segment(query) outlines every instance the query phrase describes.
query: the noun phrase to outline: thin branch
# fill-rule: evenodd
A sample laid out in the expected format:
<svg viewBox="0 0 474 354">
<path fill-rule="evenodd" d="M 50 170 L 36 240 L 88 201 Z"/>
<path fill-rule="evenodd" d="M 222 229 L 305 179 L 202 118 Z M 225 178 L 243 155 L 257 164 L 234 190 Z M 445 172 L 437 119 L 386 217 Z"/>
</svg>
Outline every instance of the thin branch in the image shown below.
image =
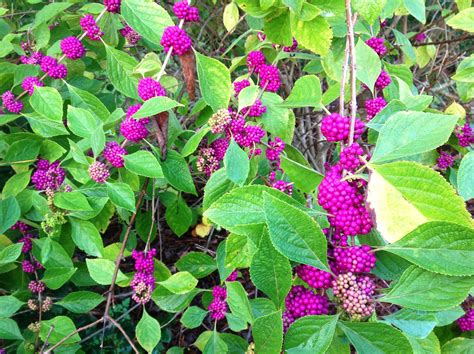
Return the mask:
<svg viewBox="0 0 474 354">
<path fill-rule="evenodd" d="M 109 317 L 108 320 L 113 323 L 114 326 L 119 329 L 119 330 L 123 335 L 130 345 L 134 351 L 135 353 L 139 354 L 139 352 L 135 345 L 126 332 L 118 322 L 113 319 L 114 318 Z"/>
<path fill-rule="evenodd" d="M 346 10 L 346 20 L 348 29 L 349 47 L 351 82 L 351 111 L 350 132 L 348 146 L 352 145 L 354 138 L 355 121 L 356 117 L 357 110 L 356 89 L 356 57 L 354 39 L 354 34 L 352 18 L 351 1 L 349 0 L 345 0 Z"/>
<path fill-rule="evenodd" d="M 461 41 L 466 40 L 474 39 L 474 35 L 465 35 L 457 38 L 431 42 L 418 43 L 414 43 L 412 44 L 414 47 L 432 45 L 437 45 L 448 44 Z"/>
</svg>

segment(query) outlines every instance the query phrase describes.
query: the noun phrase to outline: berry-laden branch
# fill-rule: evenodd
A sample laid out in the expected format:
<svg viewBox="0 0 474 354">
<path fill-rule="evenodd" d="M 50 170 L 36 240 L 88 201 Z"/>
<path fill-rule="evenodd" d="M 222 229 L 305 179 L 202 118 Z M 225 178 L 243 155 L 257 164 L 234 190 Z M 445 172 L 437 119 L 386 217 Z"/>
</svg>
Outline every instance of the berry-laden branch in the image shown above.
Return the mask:
<svg viewBox="0 0 474 354">
<path fill-rule="evenodd" d="M 349 52 L 350 64 L 351 91 L 351 111 L 350 130 L 349 137 L 348 146 L 351 146 L 354 140 L 354 135 L 356 116 L 357 111 L 356 90 L 356 58 L 354 38 L 354 33 L 352 17 L 351 2 L 350 0 L 345 0 L 346 12 L 346 18 L 348 33 Z"/>
</svg>

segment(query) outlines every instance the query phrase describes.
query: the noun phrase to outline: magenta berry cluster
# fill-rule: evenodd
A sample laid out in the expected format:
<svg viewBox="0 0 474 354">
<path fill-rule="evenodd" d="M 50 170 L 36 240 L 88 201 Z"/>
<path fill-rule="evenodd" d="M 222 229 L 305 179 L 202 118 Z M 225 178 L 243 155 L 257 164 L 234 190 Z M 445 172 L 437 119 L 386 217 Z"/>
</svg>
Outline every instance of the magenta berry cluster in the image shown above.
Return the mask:
<svg viewBox="0 0 474 354">
<path fill-rule="evenodd" d="M 460 147 L 467 147 L 474 143 L 474 137 L 473 130 L 468 122 L 467 122 L 461 127 L 457 127 L 455 134 L 458 139 Z"/>
<path fill-rule="evenodd" d="M 123 155 L 127 155 L 127 151 L 116 142 L 112 141 L 107 143 L 103 151 L 103 155 L 106 160 L 114 167 L 119 168 L 124 167 L 124 162 Z"/>
<path fill-rule="evenodd" d="M 85 52 L 85 48 L 79 39 L 73 36 L 71 36 L 63 39 L 60 43 L 60 47 L 64 55 L 68 58 L 74 60 L 79 59 L 84 56 Z"/>
<path fill-rule="evenodd" d="M 260 80 L 259 82 L 259 86 L 267 91 L 272 92 L 277 92 L 280 87 L 281 83 L 279 72 L 277 66 L 264 64 L 260 66 L 258 71 Z"/>
<path fill-rule="evenodd" d="M 213 299 L 209 305 L 207 310 L 210 312 L 212 320 L 222 320 L 225 316 L 228 310 L 226 301 L 227 295 L 227 290 L 220 286 L 215 286 L 212 291 Z"/>
<path fill-rule="evenodd" d="M 254 73 L 252 72 L 258 73 L 260 69 L 261 66 L 265 65 L 266 61 L 264 54 L 260 51 L 252 51 L 248 53 L 247 57 L 246 62 L 249 72 Z"/>
<path fill-rule="evenodd" d="M 187 0 L 183 0 L 176 2 L 173 6 L 173 11 L 176 16 L 180 19 L 185 21 L 186 22 L 199 22 L 200 20 L 199 11 L 197 7 L 190 6 Z"/>
<path fill-rule="evenodd" d="M 333 113 L 323 118 L 321 126 L 321 131 L 328 141 L 333 142 L 338 142 L 347 141 L 349 138 L 350 130 L 350 126 L 351 122 L 349 117 L 342 116 L 336 113 Z M 356 118 L 355 122 L 354 131 L 354 140 L 358 139 L 362 134 L 365 128 L 365 124 L 363 122 Z"/>
<path fill-rule="evenodd" d="M 28 286 L 29 290 L 33 293 L 41 294 L 42 293 L 46 290 L 46 287 L 44 283 L 40 281 L 37 281 L 33 280 L 29 282 Z"/>
<path fill-rule="evenodd" d="M 24 106 L 22 102 L 16 99 L 15 95 L 10 91 L 7 91 L 2 94 L 2 99 L 3 105 L 5 109 L 12 113 L 18 114 L 19 113 L 23 110 Z"/>
<path fill-rule="evenodd" d="M 109 13 L 120 13 L 121 7 L 121 0 L 104 0 L 104 5 Z"/>
<path fill-rule="evenodd" d="M 363 245 L 361 246 L 355 246 L 340 248 L 335 248 L 332 253 L 334 258 L 335 266 L 338 273 L 368 273 L 374 268 L 376 261 L 376 257 L 371 251 L 371 247 L 367 245 Z"/>
<path fill-rule="evenodd" d="M 415 41 L 418 42 L 424 42 L 427 38 L 427 37 L 426 33 L 422 32 L 421 32 L 417 34 L 416 34 L 414 38 Z"/>
<path fill-rule="evenodd" d="M 151 299 L 151 295 L 155 287 L 155 281 L 153 273 L 154 271 L 154 258 L 157 253 L 156 249 L 151 249 L 147 252 L 143 251 L 142 252 L 134 250 L 132 252 L 132 257 L 134 261 L 135 274 L 130 284 L 135 293 L 132 295 L 132 299 L 136 302 L 141 304 L 145 304 Z"/>
<path fill-rule="evenodd" d="M 9 229 L 13 230 L 17 230 L 24 234 L 29 231 L 29 226 L 26 224 L 20 221 L 18 221 Z"/>
<path fill-rule="evenodd" d="M 205 174 L 209 177 L 211 174 L 219 169 L 219 161 L 215 154 L 215 150 L 211 147 L 204 147 L 199 150 L 196 164 L 197 170 Z"/>
<path fill-rule="evenodd" d="M 154 97 L 161 96 L 166 96 L 166 91 L 159 82 L 150 77 L 148 77 L 140 80 L 137 88 L 138 94 L 142 100 L 146 101 Z"/>
<path fill-rule="evenodd" d="M 120 131 L 123 136 L 128 140 L 134 142 L 138 142 L 143 139 L 148 135 L 148 131 L 146 125 L 150 122 L 149 118 L 134 119 L 133 116 L 141 107 L 140 103 L 129 107 L 126 114 L 126 119 L 122 121 L 120 127 Z"/>
<path fill-rule="evenodd" d="M 284 46 L 283 49 L 284 52 L 295 52 L 298 46 L 298 44 L 297 40 L 293 37 L 292 41 L 292 45 L 290 46 Z"/>
<path fill-rule="evenodd" d="M 239 271 L 235 270 L 226 278 L 226 281 L 236 281 L 238 277 L 238 272 Z"/>
<path fill-rule="evenodd" d="M 461 317 L 457 320 L 457 323 L 459 327 L 462 332 L 473 331 L 474 331 L 474 309 L 470 309 Z"/>
<path fill-rule="evenodd" d="M 120 30 L 120 34 L 125 37 L 126 41 L 131 45 L 136 45 L 141 39 L 142 38 L 140 34 L 134 30 L 128 25 L 125 26 L 125 27 Z"/>
<path fill-rule="evenodd" d="M 57 191 L 64 181 L 65 177 L 65 171 L 60 166 L 60 162 L 58 161 L 51 163 L 48 161 L 43 159 L 38 161 L 37 167 L 36 171 L 32 174 L 31 180 L 37 190 L 44 191 Z"/>
<path fill-rule="evenodd" d="M 285 143 L 281 138 L 277 137 L 275 137 L 273 141 L 269 141 L 267 150 L 266 151 L 266 158 L 270 161 L 278 161 L 280 160 L 280 156 L 283 151 L 285 147 Z"/>
<path fill-rule="evenodd" d="M 310 315 L 325 315 L 329 313 L 329 302 L 327 297 L 316 294 L 310 289 L 305 288 L 304 286 L 299 285 L 291 287 L 290 291 L 286 297 L 285 302 L 286 309 L 283 314 L 284 330 L 286 331 L 295 320 L 302 317 Z"/>
<path fill-rule="evenodd" d="M 384 70 L 382 70 L 377 79 L 375 83 L 375 88 L 377 91 L 381 91 L 382 90 L 389 85 L 392 81 L 390 75 Z"/>
<path fill-rule="evenodd" d="M 104 34 L 104 33 L 97 24 L 94 18 L 91 14 L 86 15 L 80 19 L 80 25 L 83 30 L 86 34 L 87 36 L 90 40 L 99 41 Z"/>
<path fill-rule="evenodd" d="M 309 265 L 298 265 L 295 269 L 297 275 L 305 282 L 311 287 L 317 289 L 329 289 L 332 285 L 332 277 L 331 273 L 322 270 Z"/>
<path fill-rule="evenodd" d="M 225 138 L 219 138 L 212 142 L 210 146 L 214 151 L 214 155 L 215 157 L 218 161 L 222 161 L 228 148 L 230 142 L 229 139 Z"/>
<path fill-rule="evenodd" d="M 267 107 L 263 105 L 261 100 L 257 99 L 256 99 L 254 103 L 251 106 L 242 108 L 241 112 L 244 116 L 255 117 L 259 117 L 263 115 L 267 110 Z"/>
<path fill-rule="evenodd" d="M 358 277 L 352 273 L 339 274 L 333 282 L 333 291 L 334 295 L 346 313 L 349 314 L 352 319 L 357 320 L 361 320 L 372 315 L 374 311 L 374 306 L 372 298 L 375 288 L 372 280 L 368 276 Z"/>
<path fill-rule="evenodd" d="M 31 56 L 22 55 L 20 58 L 20 60 L 22 64 L 33 65 L 39 65 L 43 56 L 44 55 L 40 52 L 35 52 L 30 55 Z"/>
<path fill-rule="evenodd" d="M 160 43 L 164 48 L 165 52 L 168 52 L 172 47 L 172 54 L 175 55 L 181 56 L 187 53 L 191 48 L 192 42 L 185 30 L 182 29 L 178 26 L 168 26 L 164 31 Z"/>
<path fill-rule="evenodd" d="M 240 118 L 237 123 L 235 120 L 231 122 L 230 129 L 237 144 L 243 147 L 250 147 L 256 144 L 260 144 L 262 139 L 265 135 L 265 131 L 261 127 L 254 125 L 245 124 L 244 118 Z"/>
<path fill-rule="evenodd" d="M 235 81 L 233 84 L 234 90 L 234 94 L 236 98 L 242 90 L 247 87 L 250 86 L 250 81 L 246 79 L 239 81 Z"/>
<path fill-rule="evenodd" d="M 384 44 L 384 39 L 382 38 L 376 37 L 372 37 L 365 42 L 365 43 L 376 52 L 379 56 L 379 57 L 383 57 L 387 52 L 387 49 Z"/>
<path fill-rule="evenodd" d="M 364 103 L 367 114 L 367 120 L 371 120 L 376 115 L 387 105 L 387 103 L 383 97 L 377 97 L 375 98 L 366 100 Z"/>
<path fill-rule="evenodd" d="M 53 58 L 49 56 L 43 56 L 41 60 L 40 66 L 41 70 L 49 76 L 54 79 L 62 79 L 66 77 L 68 73 L 67 67 L 63 64 L 60 64 L 57 59 Z"/>
<path fill-rule="evenodd" d="M 107 167 L 104 163 L 99 161 L 96 161 L 90 165 L 88 170 L 90 178 L 93 180 L 98 183 L 105 183 L 110 176 L 110 173 Z"/>
<path fill-rule="evenodd" d="M 454 157 L 450 154 L 444 151 L 442 151 L 439 156 L 437 160 L 437 165 L 441 170 L 445 170 L 454 165 Z"/>
<path fill-rule="evenodd" d="M 35 85 L 36 86 L 43 87 L 44 85 L 37 76 L 27 76 L 23 81 L 21 86 L 24 91 L 27 91 L 30 96 L 33 94 Z"/>
<path fill-rule="evenodd" d="M 357 143 L 353 143 L 353 144 L 345 148 L 341 151 L 340 156 L 339 164 L 344 170 L 352 172 L 356 171 L 362 164 L 360 157 L 364 155 L 364 151 L 361 146 Z"/>
</svg>

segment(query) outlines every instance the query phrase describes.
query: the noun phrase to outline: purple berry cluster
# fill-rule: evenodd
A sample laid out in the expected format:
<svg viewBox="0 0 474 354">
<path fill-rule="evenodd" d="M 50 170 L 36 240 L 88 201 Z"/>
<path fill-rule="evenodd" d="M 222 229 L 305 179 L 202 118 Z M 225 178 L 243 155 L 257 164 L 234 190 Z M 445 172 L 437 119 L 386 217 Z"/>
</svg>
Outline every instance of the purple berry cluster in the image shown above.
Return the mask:
<svg viewBox="0 0 474 354">
<path fill-rule="evenodd" d="M 384 44 L 384 39 L 382 38 L 376 37 L 372 37 L 365 42 L 365 43 L 376 52 L 379 56 L 379 57 L 383 57 L 387 52 L 387 49 Z"/>
<path fill-rule="evenodd" d="M 41 294 L 42 293 L 46 290 L 46 287 L 44 283 L 40 281 L 37 281 L 34 280 L 30 281 L 28 286 L 29 290 L 33 293 Z"/>
<path fill-rule="evenodd" d="M 250 86 L 250 81 L 246 79 L 240 81 L 236 81 L 233 83 L 234 91 L 234 96 L 237 97 L 242 90 L 247 87 Z"/>
<path fill-rule="evenodd" d="M 225 138 L 219 138 L 217 139 L 211 143 L 210 148 L 214 149 L 214 154 L 215 158 L 219 161 L 222 161 L 228 148 L 230 142 L 229 139 Z"/>
<path fill-rule="evenodd" d="M 88 170 L 90 178 L 93 180 L 98 183 L 105 183 L 110 176 L 110 173 L 107 167 L 104 163 L 99 161 L 96 161 L 90 165 Z"/>
<path fill-rule="evenodd" d="M 2 94 L 2 99 L 3 105 L 5 109 L 12 113 L 18 114 L 19 113 L 23 110 L 24 106 L 22 102 L 16 99 L 15 95 L 10 91 L 7 91 Z"/>
<path fill-rule="evenodd" d="M 138 142 L 143 139 L 148 135 L 148 131 L 146 125 L 150 122 L 149 118 L 142 118 L 138 120 L 133 118 L 133 116 L 141 107 L 140 103 L 129 107 L 126 113 L 126 119 L 122 121 L 120 127 L 120 131 L 123 136 L 128 140 L 134 142 Z"/>
<path fill-rule="evenodd" d="M 342 116 L 336 113 L 333 113 L 323 118 L 321 126 L 321 131 L 328 141 L 333 142 L 347 141 L 349 137 L 350 131 L 350 118 Z M 358 139 L 362 134 L 366 125 L 357 118 L 355 122 L 354 133 L 354 140 Z"/>
<path fill-rule="evenodd" d="M 57 191 L 64 181 L 65 177 L 65 171 L 60 166 L 60 162 L 58 161 L 51 163 L 48 161 L 43 159 L 38 161 L 37 167 L 36 171 L 32 174 L 31 180 L 37 190 L 44 191 Z"/>
<path fill-rule="evenodd" d="M 341 151 L 340 156 L 339 164 L 344 170 L 352 172 L 356 171 L 362 163 L 360 159 L 360 156 L 364 155 L 364 151 L 359 144 L 355 142 L 351 145 L 345 148 Z"/>
<path fill-rule="evenodd" d="M 442 151 L 439 156 L 437 160 L 437 165 L 441 170 L 445 170 L 454 165 L 454 157 L 450 154 L 444 151 Z"/>
<path fill-rule="evenodd" d="M 40 52 L 33 52 L 30 56 L 22 55 L 20 58 L 20 60 L 22 64 L 31 65 L 39 65 L 43 56 L 44 55 Z"/>
<path fill-rule="evenodd" d="M 332 274 L 309 265 L 298 265 L 295 269 L 297 275 L 305 282 L 311 287 L 317 289 L 327 289 L 331 288 L 332 284 Z"/>
<path fill-rule="evenodd" d="M 467 147 L 474 143 L 474 137 L 473 130 L 468 122 L 467 122 L 461 127 L 457 127 L 455 134 L 458 139 L 460 147 Z"/>
<path fill-rule="evenodd" d="M 67 37 L 60 42 L 60 47 L 64 55 L 68 58 L 74 60 L 79 59 L 85 55 L 85 48 L 79 39 L 73 36 L 69 36 L 71 37 Z"/>
<path fill-rule="evenodd" d="M 121 0 L 104 0 L 104 5 L 109 13 L 120 13 L 121 7 Z"/>
<path fill-rule="evenodd" d="M 131 45 L 136 45 L 141 39 L 142 38 L 140 34 L 134 30 L 128 25 L 127 25 L 122 29 L 120 30 L 120 34 L 125 37 L 126 41 Z"/>
<path fill-rule="evenodd" d="M 374 254 L 369 251 L 371 251 L 371 247 L 367 245 L 363 245 L 361 246 L 353 246 L 345 248 L 335 248 L 332 253 L 334 258 L 335 265 L 334 268 L 337 273 L 368 273 L 375 267 L 376 258 Z"/>
<path fill-rule="evenodd" d="M 417 34 L 416 34 L 414 38 L 415 41 L 418 42 L 424 42 L 427 38 L 427 37 L 426 33 L 422 32 L 421 32 Z"/>
<path fill-rule="evenodd" d="M 168 26 L 164 31 L 160 43 L 164 48 L 165 52 L 168 52 L 172 47 L 172 54 L 175 55 L 181 56 L 187 53 L 191 48 L 192 42 L 185 30 L 182 29 L 178 26 Z"/>
<path fill-rule="evenodd" d="M 215 286 L 212 291 L 213 299 L 209 305 L 207 310 L 210 312 L 212 320 L 222 320 L 225 316 L 228 310 L 226 300 L 227 296 L 227 292 L 224 288 L 219 286 Z"/>
<path fill-rule="evenodd" d="M 252 51 L 248 53 L 246 61 L 247 66 L 250 73 L 254 73 L 252 72 L 258 73 L 260 69 L 261 66 L 265 65 L 266 61 L 264 54 L 260 51 Z"/>
<path fill-rule="evenodd" d="M 327 297 L 316 294 L 311 290 L 299 285 L 300 286 L 293 286 L 290 291 L 285 300 L 286 309 L 283 314 L 283 319 L 284 331 L 286 332 L 290 325 L 299 318 L 310 315 L 325 315 L 329 313 L 329 302 Z"/>
<path fill-rule="evenodd" d="M 298 46 L 298 44 L 297 40 L 293 37 L 292 41 L 293 41 L 291 46 L 287 46 L 283 47 L 283 51 L 286 52 L 295 52 Z"/>
<path fill-rule="evenodd" d="M 358 277 L 352 273 L 339 274 L 333 282 L 333 291 L 334 295 L 346 313 L 354 320 L 361 320 L 372 315 L 374 311 L 374 305 L 372 298 L 375 290 L 375 286 L 372 280 L 368 276 Z"/>
<path fill-rule="evenodd" d="M 267 110 L 267 107 L 263 105 L 261 100 L 257 99 L 256 99 L 254 103 L 251 106 L 242 108 L 241 112 L 244 116 L 255 117 L 259 117 L 263 115 Z"/>
<path fill-rule="evenodd" d="M 159 82 L 152 78 L 148 77 L 140 80 L 137 88 L 138 94 L 142 100 L 146 101 L 154 97 L 161 96 L 166 96 L 166 91 Z"/>
<path fill-rule="evenodd" d="M 176 16 L 180 19 L 185 21 L 186 22 L 199 22 L 200 20 L 199 12 L 198 8 L 189 5 L 188 1 L 186 0 L 176 2 L 173 6 L 173 11 Z"/>
<path fill-rule="evenodd" d="M 387 105 L 387 103 L 383 97 L 377 97 L 375 98 L 366 100 L 364 103 L 367 114 L 367 120 L 371 120 L 376 115 Z"/>
<path fill-rule="evenodd" d="M 151 299 L 151 295 L 155 287 L 155 281 L 153 273 L 154 271 L 154 258 L 157 252 L 156 249 L 151 249 L 147 252 L 142 252 L 134 250 L 132 252 L 132 257 L 134 260 L 135 275 L 130 284 L 135 293 L 132 295 L 132 299 L 138 303 L 143 304 L 147 303 Z"/>
<path fill-rule="evenodd" d="M 212 173 L 218 170 L 220 165 L 215 153 L 215 150 L 211 147 L 203 147 L 199 149 L 196 165 L 198 171 L 204 173 L 209 177 Z"/>
<path fill-rule="evenodd" d="M 235 270 L 226 278 L 226 281 L 236 281 L 238 277 L 238 272 L 239 271 Z"/>
<path fill-rule="evenodd" d="M 474 331 L 474 309 L 470 309 L 461 317 L 457 320 L 457 323 L 459 327 L 462 332 L 473 331 Z"/>
<path fill-rule="evenodd" d="M 40 66 L 41 70 L 49 76 L 54 79 L 63 79 L 67 76 L 68 72 L 67 68 L 64 64 L 60 64 L 57 59 L 53 58 L 49 56 L 43 56 L 41 60 Z"/>
<path fill-rule="evenodd" d="M 259 67 L 258 71 L 260 79 L 259 83 L 260 87 L 270 92 L 277 92 L 281 85 L 281 82 L 278 68 L 276 66 L 264 64 Z"/>
<path fill-rule="evenodd" d="M 390 75 L 384 70 L 382 70 L 375 83 L 375 88 L 377 91 L 381 91 L 382 90 L 389 85 L 392 81 Z"/>
<path fill-rule="evenodd" d="M 278 137 L 275 137 L 273 141 L 269 141 L 267 150 L 266 151 L 266 158 L 270 161 L 276 161 L 279 167 L 280 156 L 283 151 L 285 147 L 285 143 Z"/>
<path fill-rule="evenodd" d="M 97 24 L 94 18 L 91 14 L 86 15 L 80 19 L 80 25 L 83 30 L 86 34 L 89 39 L 95 41 L 99 41 L 104 34 L 104 33 Z"/>
<path fill-rule="evenodd" d="M 30 96 L 33 94 L 35 85 L 36 86 L 43 87 L 44 85 L 40 80 L 38 77 L 32 76 L 27 76 L 23 81 L 21 85 L 22 89 L 27 92 Z"/>
<path fill-rule="evenodd" d="M 18 221 L 9 229 L 13 230 L 17 230 L 24 234 L 29 231 L 29 226 L 26 224 L 20 221 Z"/>
<path fill-rule="evenodd" d="M 122 156 L 127 155 L 127 151 L 116 142 L 112 141 L 107 143 L 103 151 L 103 155 L 104 157 L 113 167 L 120 168 L 124 167 L 124 160 Z"/>
</svg>

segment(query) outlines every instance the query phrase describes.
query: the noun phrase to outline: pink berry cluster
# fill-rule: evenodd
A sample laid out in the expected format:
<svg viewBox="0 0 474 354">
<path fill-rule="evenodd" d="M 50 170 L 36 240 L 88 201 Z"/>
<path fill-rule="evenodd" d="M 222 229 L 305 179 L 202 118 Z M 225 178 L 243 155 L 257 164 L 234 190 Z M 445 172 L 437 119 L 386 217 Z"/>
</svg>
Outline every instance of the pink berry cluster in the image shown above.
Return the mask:
<svg viewBox="0 0 474 354">
<path fill-rule="evenodd" d="M 2 99 L 3 105 L 5 109 L 12 113 L 18 114 L 22 111 L 24 106 L 22 102 L 16 99 L 15 95 L 10 91 L 7 91 L 2 94 Z"/>
<path fill-rule="evenodd" d="M 383 109 L 387 104 L 387 103 L 383 97 L 377 97 L 375 98 L 366 100 L 364 103 L 367 114 L 367 120 L 369 121 Z"/>
<path fill-rule="evenodd" d="M 79 39 L 73 36 L 71 36 L 63 39 L 60 43 L 60 47 L 64 55 L 68 58 L 74 60 L 78 59 L 84 56 L 85 54 L 85 48 Z"/>
<path fill-rule="evenodd" d="M 120 13 L 121 7 L 121 0 L 104 0 L 104 4 L 108 12 L 113 13 Z"/>
<path fill-rule="evenodd" d="M 251 106 L 242 108 L 241 112 L 244 116 L 255 117 L 259 117 L 263 115 L 267 110 L 267 107 L 263 105 L 261 100 L 257 99 Z"/>
<path fill-rule="evenodd" d="M 365 42 L 365 43 L 376 52 L 379 56 L 379 57 L 383 57 L 387 52 L 387 49 L 384 44 L 384 39 L 382 38 L 376 37 L 372 37 Z"/>
<path fill-rule="evenodd" d="M 148 77 L 140 80 L 137 88 L 138 94 L 143 101 L 146 101 L 154 97 L 161 96 L 166 96 L 166 91 L 159 82 L 152 78 Z"/>
<path fill-rule="evenodd" d="M 127 151 L 116 142 L 112 141 L 107 143 L 103 151 L 103 155 L 104 157 L 113 167 L 120 168 L 124 167 L 124 160 L 122 156 L 127 155 Z"/>
<path fill-rule="evenodd" d="M 34 87 L 36 86 L 43 87 L 44 85 L 37 76 L 27 76 L 23 81 L 21 85 L 22 89 L 27 92 L 31 96 L 34 92 Z"/>
<path fill-rule="evenodd" d="M 328 289 L 332 287 L 332 277 L 331 273 L 324 271 L 309 265 L 298 265 L 295 269 L 297 275 L 305 282 L 311 287 L 317 289 Z"/>
<path fill-rule="evenodd" d="M 239 271 L 235 270 L 226 278 L 226 281 L 236 281 L 238 277 L 238 272 Z"/>
<path fill-rule="evenodd" d="M 340 156 L 339 164 L 343 169 L 347 171 L 354 172 L 358 169 L 361 164 L 360 156 L 364 156 L 364 151 L 362 147 L 356 142 L 351 145 L 345 148 L 341 151 Z"/>
<path fill-rule="evenodd" d="M 250 86 L 250 81 L 246 79 L 242 80 L 233 82 L 234 92 L 234 96 L 237 97 L 238 97 L 239 93 L 245 88 Z"/>
<path fill-rule="evenodd" d="M 20 221 L 17 221 L 11 228 L 11 230 L 18 230 L 23 236 L 23 237 L 19 239 L 17 243 L 23 243 L 22 249 L 22 253 L 26 255 L 30 253 L 32 249 L 32 241 L 33 235 L 26 233 L 29 231 L 30 227 L 24 223 Z"/>
<path fill-rule="evenodd" d="M 65 177 L 65 171 L 60 166 L 60 162 L 58 161 L 51 163 L 48 161 L 43 159 L 38 161 L 36 171 L 32 174 L 31 180 L 37 190 L 44 191 L 57 191 L 64 181 Z"/>
<path fill-rule="evenodd" d="M 225 316 L 228 310 L 226 301 L 227 295 L 227 290 L 220 286 L 215 286 L 212 291 L 213 299 L 209 305 L 208 308 L 209 311 L 213 320 L 222 320 Z"/>
<path fill-rule="evenodd" d="M 123 136 L 128 140 L 134 142 L 138 142 L 143 139 L 148 135 L 148 130 L 146 126 L 151 120 L 148 118 L 134 119 L 133 116 L 141 107 L 141 104 L 136 104 L 129 107 L 126 113 L 126 118 L 122 122 L 120 126 L 120 131 Z"/>
<path fill-rule="evenodd" d="M 199 22 L 200 20 L 199 11 L 197 7 L 190 6 L 187 0 L 183 0 L 176 2 L 173 6 L 173 11 L 177 18 L 178 18 L 185 21 L 186 22 Z"/>
<path fill-rule="evenodd" d="M 459 327 L 462 332 L 473 331 L 474 331 L 474 309 L 469 309 L 465 314 L 457 320 L 457 323 Z"/>
<path fill-rule="evenodd" d="M 273 65 L 264 64 L 259 67 L 258 71 L 260 80 L 259 83 L 260 87 L 270 92 L 277 92 L 281 85 L 281 82 L 278 68 Z"/>
<path fill-rule="evenodd" d="M 372 315 L 375 308 L 372 298 L 375 290 L 375 285 L 369 276 L 358 277 L 350 272 L 348 273 L 340 274 L 333 282 L 333 292 L 335 297 L 341 305 L 345 312 L 354 320 L 361 320 Z"/>
<path fill-rule="evenodd" d="M 474 143 L 474 137 L 473 130 L 468 122 L 467 122 L 461 127 L 457 127 L 455 134 L 458 139 L 460 147 L 467 147 Z"/>
<path fill-rule="evenodd" d="M 20 60 L 22 64 L 33 65 L 39 65 L 43 56 L 44 55 L 40 52 L 32 52 L 30 56 L 24 55 L 23 54 L 20 58 Z"/>
<path fill-rule="evenodd" d="M 367 245 L 363 245 L 361 246 L 357 246 L 334 248 L 332 254 L 334 258 L 334 267 L 335 272 L 339 273 L 369 273 L 374 267 L 376 262 L 376 258 L 374 254 L 369 251 L 371 251 L 371 247 Z"/>
<path fill-rule="evenodd" d="M 41 294 L 42 293 L 46 290 L 46 287 L 44 283 L 40 281 L 33 280 L 31 281 L 30 281 L 28 286 L 29 290 L 33 293 Z"/>
<path fill-rule="evenodd" d="M 104 34 L 104 33 L 100 28 L 96 22 L 93 15 L 89 14 L 86 15 L 80 19 L 80 25 L 83 30 L 86 34 L 89 39 L 95 41 L 99 41 Z"/>
<path fill-rule="evenodd" d="M 43 72 L 49 76 L 54 79 L 62 79 L 66 77 L 68 73 L 67 67 L 63 64 L 60 64 L 57 59 L 54 58 L 49 56 L 43 56 L 41 60 L 40 67 Z"/>
<path fill-rule="evenodd" d="M 427 38 L 427 37 L 426 33 L 422 32 L 421 32 L 417 34 L 416 34 L 414 38 L 415 41 L 418 42 L 424 42 Z"/>
<path fill-rule="evenodd" d="M 192 43 L 191 39 L 183 29 L 178 26 L 168 26 L 164 31 L 160 43 L 164 48 L 165 52 L 168 52 L 171 48 L 172 50 L 171 54 L 181 56 L 187 53 L 191 49 Z"/>
<path fill-rule="evenodd" d="M 99 161 L 95 161 L 90 165 L 88 169 L 89 175 L 91 179 L 98 183 L 105 183 L 110 176 L 110 173 L 105 163 Z"/>
<path fill-rule="evenodd" d="M 437 160 L 437 165 L 439 169 L 444 170 L 448 169 L 449 167 L 453 166 L 454 162 L 454 157 L 450 154 L 444 151 L 442 151 L 439 156 Z"/>
<path fill-rule="evenodd" d="M 384 70 L 382 70 L 375 83 L 375 88 L 377 91 L 381 91 L 382 90 L 389 85 L 392 81 L 390 75 Z"/>
<path fill-rule="evenodd" d="M 310 289 L 305 288 L 304 286 L 299 285 L 297 286 L 293 286 L 290 291 L 285 300 L 286 309 L 283 314 L 283 321 L 284 331 L 286 332 L 292 323 L 299 318 L 310 315 L 325 315 L 329 313 L 329 302 L 327 297 L 316 294 Z"/>
<path fill-rule="evenodd" d="M 120 34 L 125 37 L 126 41 L 131 45 L 136 45 L 141 39 L 142 38 L 140 34 L 134 30 L 128 25 L 125 26 L 125 27 L 120 30 Z"/>
<path fill-rule="evenodd" d="M 342 116 L 336 113 L 333 113 L 323 118 L 321 126 L 321 131 L 328 141 L 333 142 L 340 142 L 349 140 L 350 128 L 350 118 Z M 354 129 L 354 140 L 358 139 L 362 134 L 366 125 L 363 122 L 356 118 Z"/>
<path fill-rule="evenodd" d="M 132 250 L 132 257 L 134 261 L 135 274 L 130 284 L 135 293 L 132 295 L 132 299 L 138 303 L 143 304 L 147 303 L 151 299 L 151 295 L 155 287 L 155 281 L 153 273 L 154 271 L 154 258 L 157 252 L 156 249 L 150 249 L 148 252 Z"/>
<path fill-rule="evenodd" d="M 265 65 L 266 61 L 264 54 L 260 51 L 252 51 L 248 53 L 246 61 L 247 66 L 250 73 L 254 73 L 252 72 L 258 73 L 260 69 L 261 66 Z"/>
</svg>

